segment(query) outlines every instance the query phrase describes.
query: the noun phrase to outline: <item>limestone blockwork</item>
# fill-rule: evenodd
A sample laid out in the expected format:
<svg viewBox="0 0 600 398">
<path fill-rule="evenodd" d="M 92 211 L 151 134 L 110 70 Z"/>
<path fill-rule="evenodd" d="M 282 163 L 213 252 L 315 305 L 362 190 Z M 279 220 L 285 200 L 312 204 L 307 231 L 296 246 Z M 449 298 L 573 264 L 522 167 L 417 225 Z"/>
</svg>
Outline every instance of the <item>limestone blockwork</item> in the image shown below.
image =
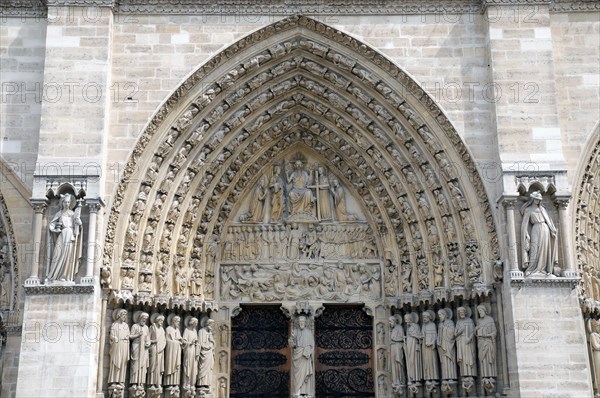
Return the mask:
<svg viewBox="0 0 600 398">
<path fill-rule="evenodd" d="M 440 109 L 415 81 L 379 53 L 355 39 L 308 17 L 289 17 L 257 31 L 222 51 L 191 75 L 159 109 L 142 134 L 126 166 L 108 220 L 101 282 L 111 303 L 107 310 L 127 306 L 149 312 L 218 313 L 219 327 L 231 328 L 230 321 L 242 304 L 281 304 L 308 301 L 317 309 L 324 304 L 366 305 L 374 319 L 372 332 L 377 334 L 390 315 L 414 314 L 420 324 L 422 313 L 446 307 L 475 306 L 487 302 L 489 315 L 495 318 L 494 266 L 499 257 L 496 230 L 486 192 L 467 148 Z M 372 375 L 373 391 L 381 398 L 393 391 L 387 363 L 388 340 L 379 338 L 372 347 L 381 362 Z M 459 388 L 460 393 L 494 393 L 503 382 L 494 375 L 486 374 Z M 430 393 L 441 385 L 437 376 L 396 387 L 395 394 Z M 228 393 L 229 367 L 215 373 L 208 394 Z M 230 345 L 220 341 L 217 355 L 231 356 Z M 106 383 L 114 397 L 127 387 Z M 492 348 L 496 370 L 496 343 Z M 455 383 L 445 389 L 455 391 Z"/>
</svg>

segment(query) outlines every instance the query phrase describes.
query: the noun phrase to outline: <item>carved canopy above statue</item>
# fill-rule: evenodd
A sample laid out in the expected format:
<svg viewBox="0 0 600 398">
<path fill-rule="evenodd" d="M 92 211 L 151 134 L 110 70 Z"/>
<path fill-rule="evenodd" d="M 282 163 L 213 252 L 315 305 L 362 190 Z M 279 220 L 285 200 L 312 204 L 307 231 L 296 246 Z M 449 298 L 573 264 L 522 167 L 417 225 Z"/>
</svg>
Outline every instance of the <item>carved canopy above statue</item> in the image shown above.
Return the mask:
<svg viewBox="0 0 600 398">
<path fill-rule="evenodd" d="M 267 287 L 251 298 L 224 280 L 245 274 L 268 280 L 282 257 L 291 274 L 305 275 L 305 282 L 335 300 L 346 301 L 349 295 L 322 284 L 340 261 L 343 272 L 353 272 L 376 281 L 381 290 L 368 292 L 384 298 L 418 293 L 442 298 L 453 292 L 481 292 L 493 282 L 492 265 L 497 258 L 497 239 L 486 193 L 467 148 L 436 104 L 409 76 L 373 49 L 351 37 L 308 17 L 290 17 L 258 30 L 216 55 L 187 79 L 162 106 L 146 128 L 128 162 L 110 214 L 104 257 L 105 275 L 112 269 L 111 287 L 120 295 L 144 302 L 182 303 L 209 300 L 282 300 L 292 293 Z M 332 267 L 316 269 L 318 263 L 332 263 Z"/>
</svg>

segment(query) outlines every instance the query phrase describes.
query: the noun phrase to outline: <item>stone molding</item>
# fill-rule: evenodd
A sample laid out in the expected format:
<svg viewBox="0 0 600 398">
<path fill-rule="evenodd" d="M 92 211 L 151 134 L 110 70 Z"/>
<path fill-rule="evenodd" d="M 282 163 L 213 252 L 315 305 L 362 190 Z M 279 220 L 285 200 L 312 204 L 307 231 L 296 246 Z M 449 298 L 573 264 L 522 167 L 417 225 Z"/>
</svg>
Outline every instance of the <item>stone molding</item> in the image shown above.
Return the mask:
<svg viewBox="0 0 600 398">
<path fill-rule="evenodd" d="M 177 0 L 154 1 L 150 0 L 32 0 L 20 1 L 12 0 L 1 6 L 0 17 L 28 17 L 45 18 L 47 14 L 47 7 L 108 7 L 117 13 L 128 14 L 164 14 L 207 15 L 248 15 L 288 16 L 294 14 L 315 15 L 401 15 L 456 14 L 483 13 L 488 6 L 527 6 L 548 5 L 551 12 L 587 12 L 600 11 L 600 3 L 594 0 L 576 0 L 572 1 L 558 0 L 494 0 L 420 1 L 410 0 L 403 1 L 349 0 L 344 4 L 328 5 L 317 1 L 307 0 L 292 3 L 287 1 L 274 2 L 268 5 L 259 0 L 244 0 L 236 2 L 228 1 L 221 4 L 209 1 Z"/>
<path fill-rule="evenodd" d="M 590 142 L 578 168 L 577 187 L 573 199 L 571 216 L 573 220 L 574 232 L 573 230 L 576 257 L 575 265 L 582 278 L 579 288 L 580 300 L 585 313 L 585 305 L 594 310 L 588 312 L 600 313 L 600 296 L 596 287 L 600 280 L 597 273 L 600 269 L 599 247 L 600 225 L 600 217 L 597 210 L 600 206 L 600 139 L 596 138 Z M 599 127 L 597 127 L 591 137 L 598 137 Z"/>
<path fill-rule="evenodd" d="M 7 237 L 8 251 L 8 259 L 10 274 L 9 274 L 12 281 L 12 295 L 11 299 L 10 310 L 14 310 L 18 307 L 19 287 L 19 282 L 20 278 L 19 273 L 19 267 L 16 240 L 13 227 L 5 200 L 1 192 L 0 193 L 0 228 L 4 227 L 4 231 Z"/>
<path fill-rule="evenodd" d="M 95 289 L 93 285 L 87 285 L 75 284 L 63 285 L 55 284 L 53 285 L 24 285 L 26 295 L 50 295 L 73 294 L 93 294 Z"/>
<path fill-rule="evenodd" d="M 528 287 L 542 286 L 563 287 L 568 286 L 572 289 L 576 287 L 580 281 L 580 277 L 539 277 L 541 278 L 533 277 L 524 277 L 526 278 L 512 279 L 510 281 L 511 285 L 516 287 L 520 287 L 524 286 L 530 288 Z"/>
</svg>

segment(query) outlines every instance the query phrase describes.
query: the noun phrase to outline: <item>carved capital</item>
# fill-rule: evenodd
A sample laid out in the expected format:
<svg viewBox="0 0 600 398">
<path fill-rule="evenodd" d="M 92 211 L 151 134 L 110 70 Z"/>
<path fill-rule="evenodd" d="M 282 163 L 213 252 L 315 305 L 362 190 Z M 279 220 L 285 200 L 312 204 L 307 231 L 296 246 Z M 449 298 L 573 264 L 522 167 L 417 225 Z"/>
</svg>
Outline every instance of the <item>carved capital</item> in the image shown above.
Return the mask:
<svg viewBox="0 0 600 398">
<path fill-rule="evenodd" d="M 514 210 L 517 204 L 517 199 L 515 198 L 503 198 L 501 201 L 501 202 L 503 206 L 506 210 Z"/>
<path fill-rule="evenodd" d="M 30 202 L 35 213 L 38 214 L 43 214 L 47 207 L 48 207 L 48 203 L 47 200 L 43 199 L 31 199 Z"/>
<path fill-rule="evenodd" d="M 100 199 L 86 199 L 86 204 L 89 209 L 90 213 L 97 213 L 104 205 L 103 201 Z"/>
<path fill-rule="evenodd" d="M 555 206 L 560 210 L 565 210 L 567 209 L 570 202 L 570 198 L 555 198 L 554 201 L 553 200 Z"/>
</svg>

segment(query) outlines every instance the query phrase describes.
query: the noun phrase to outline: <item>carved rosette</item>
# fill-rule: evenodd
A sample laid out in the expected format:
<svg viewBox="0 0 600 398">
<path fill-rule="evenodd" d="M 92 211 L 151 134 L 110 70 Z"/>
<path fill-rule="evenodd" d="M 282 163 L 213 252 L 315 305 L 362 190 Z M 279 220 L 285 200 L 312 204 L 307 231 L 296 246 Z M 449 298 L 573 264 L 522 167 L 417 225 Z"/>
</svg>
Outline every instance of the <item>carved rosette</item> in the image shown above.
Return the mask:
<svg viewBox="0 0 600 398">
<path fill-rule="evenodd" d="M 123 182 L 136 175 L 141 183 L 119 185 L 108 224 L 104 265 L 121 268 L 112 274 L 121 290 L 159 295 L 173 294 L 179 297 L 203 296 L 205 300 L 219 299 L 219 290 L 214 286 L 219 264 L 224 261 L 225 242 L 232 220 L 241 224 L 268 222 L 258 206 L 258 215 L 249 212 L 248 199 L 254 191 L 259 198 L 263 175 L 271 178 L 274 164 L 299 151 L 316 158 L 351 196 L 371 229 L 377 253 L 384 255 L 383 242 L 396 241 L 384 256 L 416 278 L 414 282 L 398 283 L 385 277 L 382 292 L 391 297 L 406 293 L 428 292 L 473 280 L 490 285 L 481 269 L 491 266 L 498 253 L 496 232 L 485 190 L 465 145 L 430 97 L 411 79 L 387 59 L 356 40 L 309 18 L 292 16 L 256 32 L 229 47 L 194 73 L 164 104 L 141 137 L 125 169 Z M 321 217 L 312 207 L 310 211 L 289 213 L 304 225 Z M 465 251 L 474 246 L 492 248 L 488 258 L 470 258 Z M 453 258 L 452 267 L 434 272 L 439 258 Z M 126 237 L 124 250 L 117 253 L 115 243 Z M 166 115 L 178 114 L 174 122 L 165 123 Z M 420 115 L 425 108 L 431 117 L 427 123 Z M 224 64 L 235 56 L 238 64 Z M 154 263 L 151 273 L 142 267 Z M 348 210 L 347 221 L 353 218 Z"/>
</svg>

